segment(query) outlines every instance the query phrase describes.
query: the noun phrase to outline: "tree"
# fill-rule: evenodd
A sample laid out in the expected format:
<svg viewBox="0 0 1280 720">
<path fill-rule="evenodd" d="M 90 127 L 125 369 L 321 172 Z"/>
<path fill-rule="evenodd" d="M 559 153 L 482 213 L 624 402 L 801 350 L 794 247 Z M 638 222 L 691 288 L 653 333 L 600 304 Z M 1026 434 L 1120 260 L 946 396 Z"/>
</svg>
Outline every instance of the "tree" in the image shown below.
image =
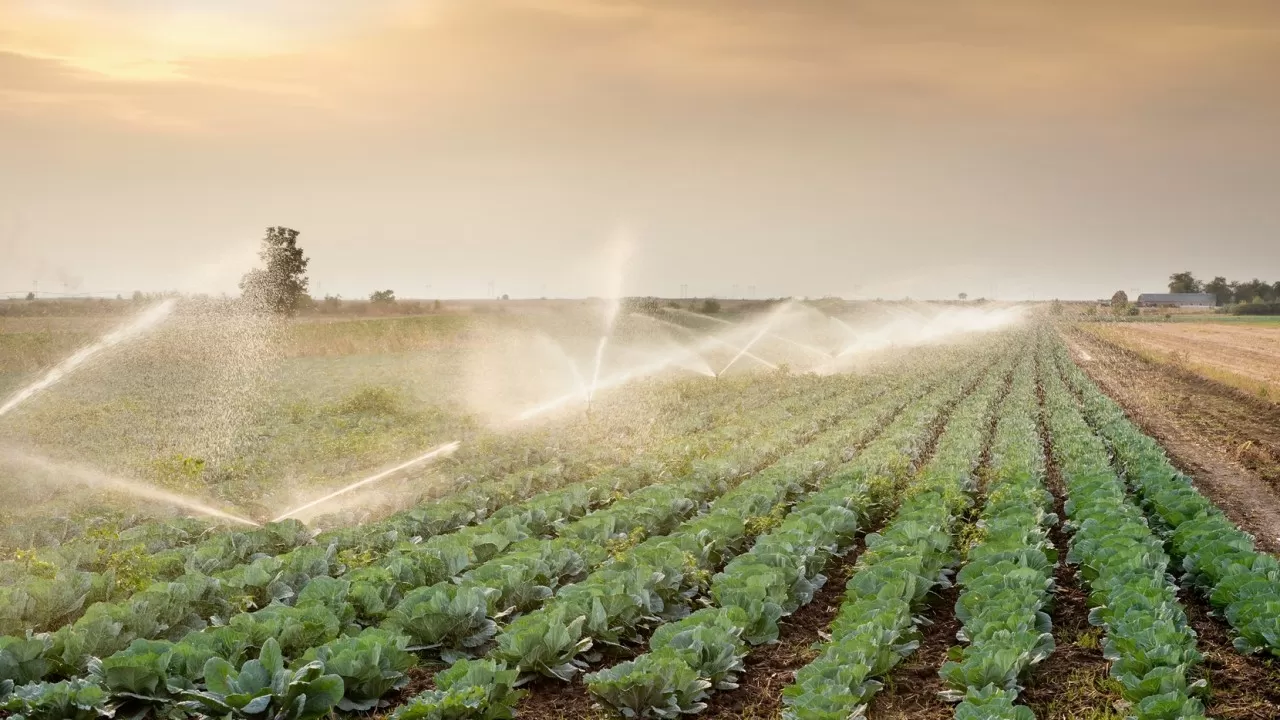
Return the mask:
<svg viewBox="0 0 1280 720">
<path fill-rule="evenodd" d="M 376 305 L 391 304 L 396 302 L 394 290 L 388 289 L 387 290 L 375 291 L 368 297 L 371 303 Z"/>
<path fill-rule="evenodd" d="M 967 293 L 961 292 L 958 296 L 959 300 L 963 302 L 964 301 L 966 301 L 968 297 Z"/>
<path fill-rule="evenodd" d="M 703 301 L 701 308 L 701 312 L 705 314 L 715 314 L 721 311 L 721 306 L 719 302 L 713 298 L 708 298 Z"/>
<path fill-rule="evenodd" d="M 1199 293 L 1204 289 L 1201 281 L 1197 280 L 1190 271 L 1184 271 L 1170 275 L 1169 289 L 1170 293 Z"/>
<path fill-rule="evenodd" d="M 1233 290 L 1224 276 L 1215 276 L 1211 282 L 1204 284 L 1203 291 L 1214 295 L 1216 300 L 1216 305 L 1225 305 L 1231 303 L 1233 296 Z"/>
<path fill-rule="evenodd" d="M 1127 295 L 1123 290 L 1118 290 L 1113 295 L 1111 299 L 1111 310 L 1114 315 L 1124 315 L 1130 311 L 1130 304 Z"/>
<path fill-rule="evenodd" d="M 299 232 L 282 226 L 268 227 L 259 256 L 267 267 L 251 269 L 242 279 L 240 285 L 242 296 L 255 311 L 291 315 L 295 312 L 308 289 L 308 278 L 305 274 L 309 261 L 297 243 Z"/>
<path fill-rule="evenodd" d="M 1255 278 L 1249 281 L 1237 284 L 1235 291 L 1235 301 L 1239 303 L 1244 303 L 1256 301 L 1268 301 L 1272 299 L 1272 286 Z"/>
<path fill-rule="evenodd" d="M 26 300 L 29 301 L 33 301 L 36 299 L 36 295 L 33 291 L 29 291 L 26 296 Z"/>
</svg>

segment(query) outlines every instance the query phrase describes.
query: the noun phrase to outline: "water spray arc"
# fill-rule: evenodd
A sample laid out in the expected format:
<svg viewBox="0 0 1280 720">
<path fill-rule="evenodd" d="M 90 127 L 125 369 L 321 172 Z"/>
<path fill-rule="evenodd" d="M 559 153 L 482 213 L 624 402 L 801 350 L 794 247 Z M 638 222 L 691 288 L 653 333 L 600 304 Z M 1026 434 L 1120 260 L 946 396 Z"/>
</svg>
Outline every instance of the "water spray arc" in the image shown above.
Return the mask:
<svg viewBox="0 0 1280 720">
<path fill-rule="evenodd" d="M 606 299 L 604 322 L 602 333 L 597 346 L 592 377 L 586 400 L 588 412 L 598 387 L 606 350 L 620 310 L 623 290 L 625 266 L 631 254 L 631 245 L 625 235 L 617 235 L 612 244 L 612 261 L 609 274 L 610 286 Z"/>
<path fill-rule="evenodd" d="M 406 469 L 429 462 L 437 458 L 452 454 L 460 446 L 460 441 L 453 441 L 394 467 L 380 472 L 351 484 L 320 498 L 289 510 L 273 519 L 272 522 L 279 522 L 299 513 L 364 486 L 377 482 Z"/>
<path fill-rule="evenodd" d="M 744 348 L 735 345 L 715 335 L 700 336 L 692 329 L 674 322 L 641 313 L 632 313 L 633 317 L 641 318 L 680 330 L 689 335 L 697 337 L 705 342 L 717 345 L 728 349 L 734 352 L 743 352 L 743 356 L 774 370 L 778 369 L 778 365 L 754 353 L 744 351 Z M 718 379 L 719 374 L 712 371 L 710 375 Z"/>
<path fill-rule="evenodd" d="M 50 370 L 41 379 L 22 389 L 0 407 L 0 416 L 7 414 L 40 392 L 56 384 L 76 369 L 103 351 L 137 336 L 157 325 L 171 314 L 176 304 L 176 300 L 168 299 L 142 313 L 131 322 L 109 333 L 96 342 L 79 350 Z"/>
<path fill-rule="evenodd" d="M 774 332 L 766 331 L 765 336 L 787 344 L 819 357 L 825 361 L 832 360 L 833 353 L 814 346 Z M 698 318 L 730 326 L 737 326 L 736 323 L 724 319 L 692 312 L 687 310 L 676 308 L 675 311 L 691 315 Z M 773 324 L 777 318 L 791 311 L 794 307 L 793 302 L 789 301 L 781 305 L 770 314 L 769 325 Z"/>
<path fill-rule="evenodd" d="M 770 329 L 776 321 L 789 307 L 789 303 L 780 306 L 767 316 L 760 329 L 752 338 L 729 362 L 717 375 L 721 375 L 726 372 L 742 357 L 762 338 L 769 333 Z"/>
<path fill-rule="evenodd" d="M 215 508 L 200 501 L 137 481 L 107 474 L 93 468 L 75 463 L 57 461 L 12 448 L 2 448 L 0 452 L 0 461 L 8 461 L 44 472 L 55 482 L 68 483 L 118 492 L 161 504 L 184 509 L 203 515 L 217 518 L 244 525 L 257 527 L 258 523 Z"/>
</svg>

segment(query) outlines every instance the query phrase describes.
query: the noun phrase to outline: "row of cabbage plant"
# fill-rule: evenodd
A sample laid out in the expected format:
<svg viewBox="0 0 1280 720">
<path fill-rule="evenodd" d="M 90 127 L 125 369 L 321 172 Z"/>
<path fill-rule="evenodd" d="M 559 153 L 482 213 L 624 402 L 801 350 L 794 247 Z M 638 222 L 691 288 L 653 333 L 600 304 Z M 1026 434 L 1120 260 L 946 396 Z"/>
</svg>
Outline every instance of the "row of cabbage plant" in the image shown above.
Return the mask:
<svg viewBox="0 0 1280 720">
<path fill-rule="evenodd" d="M 526 446 L 517 441 L 500 441 L 467 462 L 454 463 L 460 480 L 450 484 L 451 498 L 434 498 L 377 522 L 325 532 L 313 541 L 314 532 L 294 519 L 251 530 L 234 529 L 203 537 L 195 533 L 200 526 L 186 522 L 144 523 L 118 535 L 114 542 L 80 541 L 67 546 L 23 553 L 26 564 L 0 561 L 0 636 L 55 629 L 78 619 L 99 602 L 117 606 L 105 611 L 116 615 L 121 608 L 138 604 L 153 587 L 132 588 L 110 570 L 79 569 L 79 561 L 89 555 L 116 552 L 134 553 L 146 567 L 143 582 L 200 584 L 199 576 L 216 576 L 225 573 L 233 583 L 248 563 L 266 556 L 277 556 L 300 548 L 304 555 L 315 553 L 308 546 L 333 546 L 355 557 L 383 554 L 405 538 L 435 536 L 484 519 L 489 512 L 567 483 L 571 478 L 565 467 L 594 468 L 609 460 L 608 446 L 585 445 L 567 453 L 550 447 L 549 441 Z M 633 484 L 661 476 L 668 467 L 681 465 L 692 451 L 726 440 L 706 431 L 712 419 L 732 419 L 761 402 L 773 402 L 780 397 L 776 387 L 768 386 L 727 404 L 722 396 L 694 396 L 714 404 L 693 404 L 666 428 L 668 453 L 642 457 L 621 471 L 621 480 Z M 821 384 L 797 381 L 795 390 L 821 390 Z M 478 483 L 469 479 L 478 475 L 499 478 Z M 26 572 L 27 564 L 39 568 L 36 573 Z M 154 527 L 168 528 L 162 533 L 147 531 Z"/>
<path fill-rule="evenodd" d="M 550 605 L 507 626 L 485 661 L 461 661 L 437 677 L 437 687 L 397 709 L 396 720 L 448 717 L 460 707 L 468 707 L 456 717 L 508 717 L 519 693 L 512 688 L 535 673 L 568 681 L 606 646 L 642 642 L 644 632 L 668 620 L 689 619 L 696 623 L 709 617 L 703 610 L 689 615 L 690 609 L 704 604 L 711 569 L 743 552 L 750 537 L 775 521 L 791 499 L 808 490 L 843 458 L 849 443 L 872 436 L 892 406 L 888 404 L 879 411 L 864 412 L 852 417 L 848 425 L 744 483 L 713 506 L 708 514 L 691 521 L 667 537 L 653 538 L 615 558 L 585 582 L 563 589 Z M 677 701 L 703 691 L 703 680 L 684 671 L 668 678 L 681 688 L 670 693 Z M 954 367 L 939 369 L 937 379 L 958 371 Z M 671 632 L 664 629 L 654 642 Z M 736 661 L 726 657 L 729 667 Z"/>
<path fill-rule="evenodd" d="M 898 485 L 924 451 L 949 406 L 959 399 L 973 379 L 970 373 L 950 376 L 939 388 L 907 407 L 866 450 L 842 463 L 820 482 L 818 491 L 796 504 L 777 527 L 758 537 L 750 551 L 733 559 L 711 580 L 710 597 L 715 604 L 686 618 L 659 627 L 650 641 L 650 653 L 585 677 L 587 687 L 601 702 L 628 717 L 668 716 L 700 712 L 710 692 L 735 689 L 749 646 L 778 642 L 780 621 L 811 601 L 827 579 L 822 573 L 831 558 L 847 554 L 861 528 L 878 521 L 893 505 Z"/>
<path fill-rule="evenodd" d="M 1048 538 L 1049 529 L 1059 521 L 1052 511 L 1053 497 L 1045 487 L 1046 468 L 1038 421 L 1039 414 L 1035 386 L 1034 357 L 1029 353 L 1014 371 L 1009 392 L 1002 405 L 990 449 L 982 512 L 977 524 L 978 540 L 966 551 L 966 562 L 955 579 L 962 589 L 954 610 L 963 627 L 957 637 L 965 644 L 957 659 L 944 663 L 939 674 L 950 689 L 944 694 L 951 700 L 961 700 L 955 712 L 958 719 L 1033 720 L 1032 710 L 1014 704 L 1028 669 L 1048 657 L 1054 648 L 1050 617 L 1045 611 L 1054 587 L 1052 578 L 1057 555 Z"/>
<path fill-rule="evenodd" d="M 1181 563 L 1185 581 L 1204 595 L 1237 633 L 1233 646 L 1244 655 L 1266 651 L 1280 658 L 1280 561 L 1270 554 L 1258 552 L 1252 537 L 1238 528 L 1207 498 L 1195 489 L 1192 479 L 1175 468 L 1160 445 L 1128 420 L 1120 406 L 1102 393 L 1069 358 L 1064 346 L 1056 347 L 1056 359 L 1070 385 L 1080 394 L 1088 418 L 1107 441 L 1126 480 L 1140 499 L 1152 526 L 1165 538 L 1167 548 Z"/>
<path fill-rule="evenodd" d="M 1 602 L 0 633 L 15 631 L 6 622 L 18 624 L 17 633 L 27 629 L 53 629 L 59 623 L 74 619 L 75 605 L 84 596 L 91 602 L 128 597 L 136 572 L 120 578 L 105 565 L 141 565 L 151 580 L 170 580 L 181 574 L 190 555 L 201 555 L 195 564 L 207 573 L 226 569 L 259 552 L 279 553 L 292 547 L 270 547 L 254 541 L 255 532 L 198 518 L 167 517 L 103 510 L 87 517 L 32 517 L 4 527 L 0 537 L 0 575 L 5 600 L 18 592 L 35 599 L 24 616 L 13 610 L 15 603 Z M 664 421 L 645 434 L 657 441 L 668 435 L 696 433 L 741 411 L 739 394 L 749 402 L 766 401 L 804 390 L 809 380 L 797 376 L 784 382 L 754 385 L 746 394 L 732 381 L 713 384 L 673 383 L 659 390 L 631 393 L 621 413 L 607 407 L 585 428 L 566 423 L 515 434 L 481 435 L 443 463 L 464 480 L 477 477 L 499 479 L 516 472 L 549 480 L 607 460 L 632 451 L 625 441 L 637 414 L 662 416 Z M 376 542 L 387 530 L 413 523 L 410 518 L 391 518 L 329 532 L 322 544 L 339 542 L 342 549 L 365 541 Z M 356 512 L 317 518 L 312 527 L 326 527 L 340 521 L 362 521 Z M 622 438 L 625 442 L 609 444 L 613 455 L 605 455 L 594 441 L 604 437 Z M 67 589 L 57 594 L 47 585 L 61 574 Z M 458 489 L 452 484 L 427 490 L 437 496 Z M 234 549 L 248 546 L 249 553 L 238 557 Z"/>
<path fill-rule="evenodd" d="M 1053 443 L 1054 460 L 1061 473 L 1067 494 L 1065 506 L 1071 538 L 1067 561 L 1079 566 L 1079 574 L 1090 587 L 1090 623 L 1104 628 L 1103 655 L 1111 661 L 1110 676 L 1120 683 L 1124 699 L 1130 703 L 1129 716 L 1141 720 L 1166 720 L 1203 717 L 1203 704 L 1194 695 L 1205 681 L 1194 679 L 1202 658 L 1169 573 L 1169 558 L 1140 510 L 1126 494 L 1126 488 L 1112 468 L 1106 446 L 1085 421 L 1076 402 L 1057 372 L 1052 349 L 1053 339 L 1044 338 L 1040 346 L 1040 381 L 1044 396 L 1046 424 Z"/>
<path fill-rule="evenodd" d="M 296 658 L 313 648 L 359 632 L 361 621 L 377 620 L 394 603 L 395 594 L 425 585 L 430 572 L 445 580 L 487 554 L 500 552 L 515 539 L 556 529 L 556 522 L 582 514 L 596 491 L 585 487 L 575 487 L 534 498 L 518 513 L 501 513 L 481 525 L 464 529 L 462 535 L 440 536 L 409 548 L 417 553 L 411 561 L 393 552 L 385 566 L 354 571 L 338 579 L 323 574 L 333 560 L 334 548 L 330 547 L 289 606 L 278 600 L 257 612 L 237 614 L 221 626 L 187 634 L 179 643 L 135 639 L 129 646 L 100 662 L 102 683 L 117 697 L 157 704 L 170 703 L 193 684 L 204 680 L 206 667 L 213 659 L 240 665 L 253 648 L 261 647 L 268 639 L 278 642 L 286 658 Z M 343 673 L 352 682 L 353 696 L 348 699 L 353 706 L 369 700 L 360 689 L 360 676 L 373 663 L 382 672 L 404 664 L 402 652 L 407 645 L 398 633 L 379 634 L 367 632 L 328 650 L 342 650 L 352 667 Z M 779 445 L 802 440 L 812 432 L 816 418 L 835 417 L 848 401 L 838 396 L 826 399 L 807 416 L 792 417 L 793 404 L 786 403 L 777 408 L 777 417 L 788 423 L 751 447 L 761 463 L 777 455 Z M 640 491 L 620 504 L 634 508 L 638 516 L 653 517 L 661 507 L 667 512 L 691 512 L 696 506 L 680 495 L 656 488 Z M 724 462 L 707 462 L 705 474 L 693 482 L 711 492 L 743 469 L 732 453 Z M 261 573 L 265 582 L 280 581 L 281 573 Z"/>
<path fill-rule="evenodd" d="M 935 587 L 947 584 L 956 559 L 954 532 L 961 514 L 973 504 L 971 495 L 976 487 L 975 470 L 980 463 L 991 420 L 1010 367 L 1008 360 L 956 409 L 939 438 L 932 458 L 910 481 L 895 517 L 880 533 L 869 534 L 846 589 L 845 598 L 816 659 L 796 672 L 795 682 L 782 690 L 783 717 L 799 720 L 845 720 L 862 717 L 867 704 L 881 686 L 877 680 L 919 646 L 918 618 L 915 614 Z"/>
</svg>

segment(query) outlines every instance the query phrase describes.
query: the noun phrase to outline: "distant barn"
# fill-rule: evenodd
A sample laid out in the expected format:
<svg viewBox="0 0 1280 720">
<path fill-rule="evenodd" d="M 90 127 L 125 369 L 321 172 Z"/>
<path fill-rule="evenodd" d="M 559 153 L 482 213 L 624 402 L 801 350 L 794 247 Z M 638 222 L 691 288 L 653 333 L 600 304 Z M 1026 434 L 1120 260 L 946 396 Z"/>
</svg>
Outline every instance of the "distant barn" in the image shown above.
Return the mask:
<svg viewBox="0 0 1280 720">
<path fill-rule="evenodd" d="M 1214 307 L 1216 303 L 1216 295 L 1209 293 L 1142 293 L 1137 300 L 1137 304 L 1142 307 Z"/>
</svg>

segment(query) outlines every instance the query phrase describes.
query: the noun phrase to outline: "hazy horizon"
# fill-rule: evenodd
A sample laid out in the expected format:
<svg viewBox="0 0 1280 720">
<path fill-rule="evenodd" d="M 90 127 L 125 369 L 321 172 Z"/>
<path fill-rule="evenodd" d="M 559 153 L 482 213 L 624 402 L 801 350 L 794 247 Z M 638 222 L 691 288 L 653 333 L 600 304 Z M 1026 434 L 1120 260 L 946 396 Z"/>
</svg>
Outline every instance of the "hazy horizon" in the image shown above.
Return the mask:
<svg viewBox="0 0 1280 720">
<path fill-rule="evenodd" d="M 511 297 L 582 297 L 604 293 L 599 269 L 609 239 L 624 231 L 636 247 L 622 288 L 627 295 L 813 297 L 1079 299 L 1164 290 L 1169 273 L 1188 269 L 1203 277 L 1280 279 L 1280 142 L 1280 82 L 1280 4 L 1264 1 L 1134 0 L 1126 3 L 813 1 L 782 4 L 760 0 L 464 0 L 147 2 L 140 0 L 0 0 L 0 294 L 42 291 L 109 294 L 169 290 L 233 293 L 267 225 L 295 227 L 310 259 L 311 293 L 363 297 L 383 287 L 408 297 Z"/>
</svg>

